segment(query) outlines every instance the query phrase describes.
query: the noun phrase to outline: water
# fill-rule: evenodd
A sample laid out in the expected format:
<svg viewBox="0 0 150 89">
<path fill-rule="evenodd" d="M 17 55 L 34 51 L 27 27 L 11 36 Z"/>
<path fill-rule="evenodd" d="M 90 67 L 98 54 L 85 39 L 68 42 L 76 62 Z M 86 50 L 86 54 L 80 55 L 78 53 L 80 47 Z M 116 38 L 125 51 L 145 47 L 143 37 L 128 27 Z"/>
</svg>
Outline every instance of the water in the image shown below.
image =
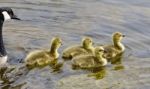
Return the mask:
<svg viewBox="0 0 150 89">
<path fill-rule="evenodd" d="M 22 20 L 20 21 L 9 21 L 5 22 L 3 31 L 5 44 L 9 57 L 9 63 L 18 65 L 19 63 L 25 56 L 29 51 L 37 49 L 49 48 L 51 38 L 55 36 L 60 36 L 63 40 L 63 46 L 59 50 L 59 52 L 63 52 L 61 51 L 68 46 L 76 43 L 80 43 L 81 38 L 85 36 L 91 36 L 95 42 L 106 44 L 111 43 L 111 34 L 116 31 L 119 31 L 127 35 L 123 42 L 127 47 L 126 53 L 131 55 L 125 57 L 123 61 L 125 68 L 124 70 L 118 71 L 115 72 L 111 70 L 112 66 L 108 66 L 107 70 L 108 72 L 107 74 L 108 76 L 101 80 L 99 80 L 101 85 L 105 81 L 110 78 L 111 79 L 109 83 L 108 87 L 100 87 L 103 89 L 105 88 L 110 89 L 116 89 L 116 85 L 114 88 L 112 81 L 116 84 L 120 83 L 117 88 L 124 89 L 149 89 L 150 85 L 150 67 L 149 63 L 150 55 L 150 36 L 149 38 L 150 30 L 150 1 L 146 0 L 112 0 L 31 0 L 0 0 L 0 6 L 7 6 L 12 7 L 15 12 Z M 84 74 L 87 74 L 81 70 L 77 71 L 71 70 L 69 61 L 60 73 L 51 73 L 49 68 L 37 69 L 31 71 L 26 75 L 19 78 L 15 82 L 3 89 L 7 89 L 10 87 L 14 89 L 14 86 L 20 86 L 15 89 L 20 89 L 21 86 L 24 89 L 48 89 L 52 88 L 66 89 L 66 84 L 63 84 L 65 88 L 59 87 L 57 83 L 61 80 L 62 81 L 69 76 Z M 93 85 L 90 81 L 87 85 Z M 86 79 L 91 79 L 90 77 Z M 18 84 L 23 84 L 22 86 Z"/>
</svg>

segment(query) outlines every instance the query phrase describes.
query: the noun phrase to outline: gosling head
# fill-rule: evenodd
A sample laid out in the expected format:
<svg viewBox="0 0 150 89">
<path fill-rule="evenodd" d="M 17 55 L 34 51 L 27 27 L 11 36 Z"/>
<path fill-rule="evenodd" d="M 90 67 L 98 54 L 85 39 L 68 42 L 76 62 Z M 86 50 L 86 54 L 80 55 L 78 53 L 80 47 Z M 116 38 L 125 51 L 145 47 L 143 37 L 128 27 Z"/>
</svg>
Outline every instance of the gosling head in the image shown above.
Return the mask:
<svg viewBox="0 0 150 89">
<path fill-rule="evenodd" d="M 95 57 L 99 59 L 99 63 L 100 61 L 102 65 L 103 66 L 107 65 L 107 61 L 103 56 L 105 51 L 103 47 L 96 47 L 95 50 Z"/>
<path fill-rule="evenodd" d="M 88 37 L 86 37 L 82 39 L 82 43 L 83 47 L 88 48 L 92 47 L 93 43 L 92 39 Z"/>
<path fill-rule="evenodd" d="M 10 19 L 14 19 L 19 20 L 21 19 L 17 17 L 14 13 L 12 9 L 8 7 L 1 7 L 0 10 L 0 19 L 1 21 L 5 21 Z"/>
<path fill-rule="evenodd" d="M 61 38 L 57 37 L 56 37 L 54 38 L 53 38 L 51 42 L 53 47 L 58 48 L 62 45 L 62 41 Z"/>
<path fill-rule="evenodd" d="M 113 41 L 116 42 L 121 42 L 122 38 L 126 36 L 124 35 L 123 34 L 119 32 L 115 32 L 113 35 Z"/>
<path fill-rule="evenodd" d="M 95 55 L 98 56 L 96 55 L 102 56 L 104 53 L 104 48 L 102 47 L 95 47 Z"/>
</svg>

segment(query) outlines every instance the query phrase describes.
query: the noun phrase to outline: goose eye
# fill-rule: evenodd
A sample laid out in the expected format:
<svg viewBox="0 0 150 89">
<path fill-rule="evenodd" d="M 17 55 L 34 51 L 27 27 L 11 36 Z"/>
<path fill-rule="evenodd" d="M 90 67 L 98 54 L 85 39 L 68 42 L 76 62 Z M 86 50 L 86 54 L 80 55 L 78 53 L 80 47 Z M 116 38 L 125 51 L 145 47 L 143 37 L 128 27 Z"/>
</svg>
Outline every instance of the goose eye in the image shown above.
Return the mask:
<svg viewBox="0 0 150 89">
<path fill-rule="evenodd" d="M 104 53 L 107 53 L 106 49 L 105 51 L 104 49 Z"/>
</svg>

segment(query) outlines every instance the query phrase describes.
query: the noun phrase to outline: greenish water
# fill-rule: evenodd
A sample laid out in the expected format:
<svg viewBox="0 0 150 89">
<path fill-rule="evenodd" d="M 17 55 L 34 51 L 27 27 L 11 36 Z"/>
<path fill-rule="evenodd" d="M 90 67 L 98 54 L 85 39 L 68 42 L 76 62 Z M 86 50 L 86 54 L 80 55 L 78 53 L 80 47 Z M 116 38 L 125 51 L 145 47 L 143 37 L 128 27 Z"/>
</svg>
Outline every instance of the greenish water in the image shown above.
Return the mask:
<svg viewBox="0 0 150 89">
<path fill-rule="evenodd" d="M 15 66 L 16 69 L 11 72 L 19 70 L 20 66 L 24 64 L 19 63 L 26 55 L 29 51 L 37 49 L 49 48 L 51 38 L 55 36 L 60 36 L 63 40 L 63 46 L 59 50 L 60 54 L 63 49 L 69 46 L 80 42 L 82 37 L 89 36 L 93 38 L 94 42 L 102 44 L 107 44 L 111 43 L 111 34 L 116 31 L 119 31 L 127 35 L 123 42 L 126 46 L 127 49 L 122 61 L 122 66 L 115 68 L 115 65 L 110 65 L 106 66 L 104 75 L 99 76 L 104 78 L 97 80 L 93 77 L 87 77 L 92 72 L 80 70 L 72 70 L 71 65 L 69 61 L 67 61 L 59 72 L 52 72 L 52 69 L 49 67 L 39 69 L 35 69 L 28 72 L 23 75 L 15 75 L 14 73 L 14 78 L 11 79 L 16 81 L 9 83 L 1 83 L 0 86 L 1 89 L 94 89 L 113 89 L 150 89 L 150 36 L 149 38 L 150 31 L 150 1 L 148 0 L 98 0 L 34 0 L 0 0 L 0 6 L 7 6 L 12 7 L 15 12 L 23 21 L 9 21 L 5 22 L 3 31 L 5 44 L 9 57 L 9 63 Z M 58 61 L 62 61 L 61 57 Z"/>
</svg>

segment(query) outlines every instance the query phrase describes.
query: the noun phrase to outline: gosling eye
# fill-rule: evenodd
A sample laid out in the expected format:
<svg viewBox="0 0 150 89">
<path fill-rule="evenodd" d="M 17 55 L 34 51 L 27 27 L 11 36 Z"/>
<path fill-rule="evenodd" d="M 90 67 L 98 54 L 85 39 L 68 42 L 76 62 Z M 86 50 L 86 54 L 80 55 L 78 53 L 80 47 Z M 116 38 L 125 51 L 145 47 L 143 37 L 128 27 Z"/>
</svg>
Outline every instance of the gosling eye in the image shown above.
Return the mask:
<svg viewBox="0 0 150 89">
<path fill-rule="evenodd" d="M 106 49 L 105 51 L 104 49 L 104 53 L 107 53 Z"/>
<path fill-rule="evenodd" d="M 103 50 L 99 50 L 99 52 L 105 51 Z"/>
</svg>

